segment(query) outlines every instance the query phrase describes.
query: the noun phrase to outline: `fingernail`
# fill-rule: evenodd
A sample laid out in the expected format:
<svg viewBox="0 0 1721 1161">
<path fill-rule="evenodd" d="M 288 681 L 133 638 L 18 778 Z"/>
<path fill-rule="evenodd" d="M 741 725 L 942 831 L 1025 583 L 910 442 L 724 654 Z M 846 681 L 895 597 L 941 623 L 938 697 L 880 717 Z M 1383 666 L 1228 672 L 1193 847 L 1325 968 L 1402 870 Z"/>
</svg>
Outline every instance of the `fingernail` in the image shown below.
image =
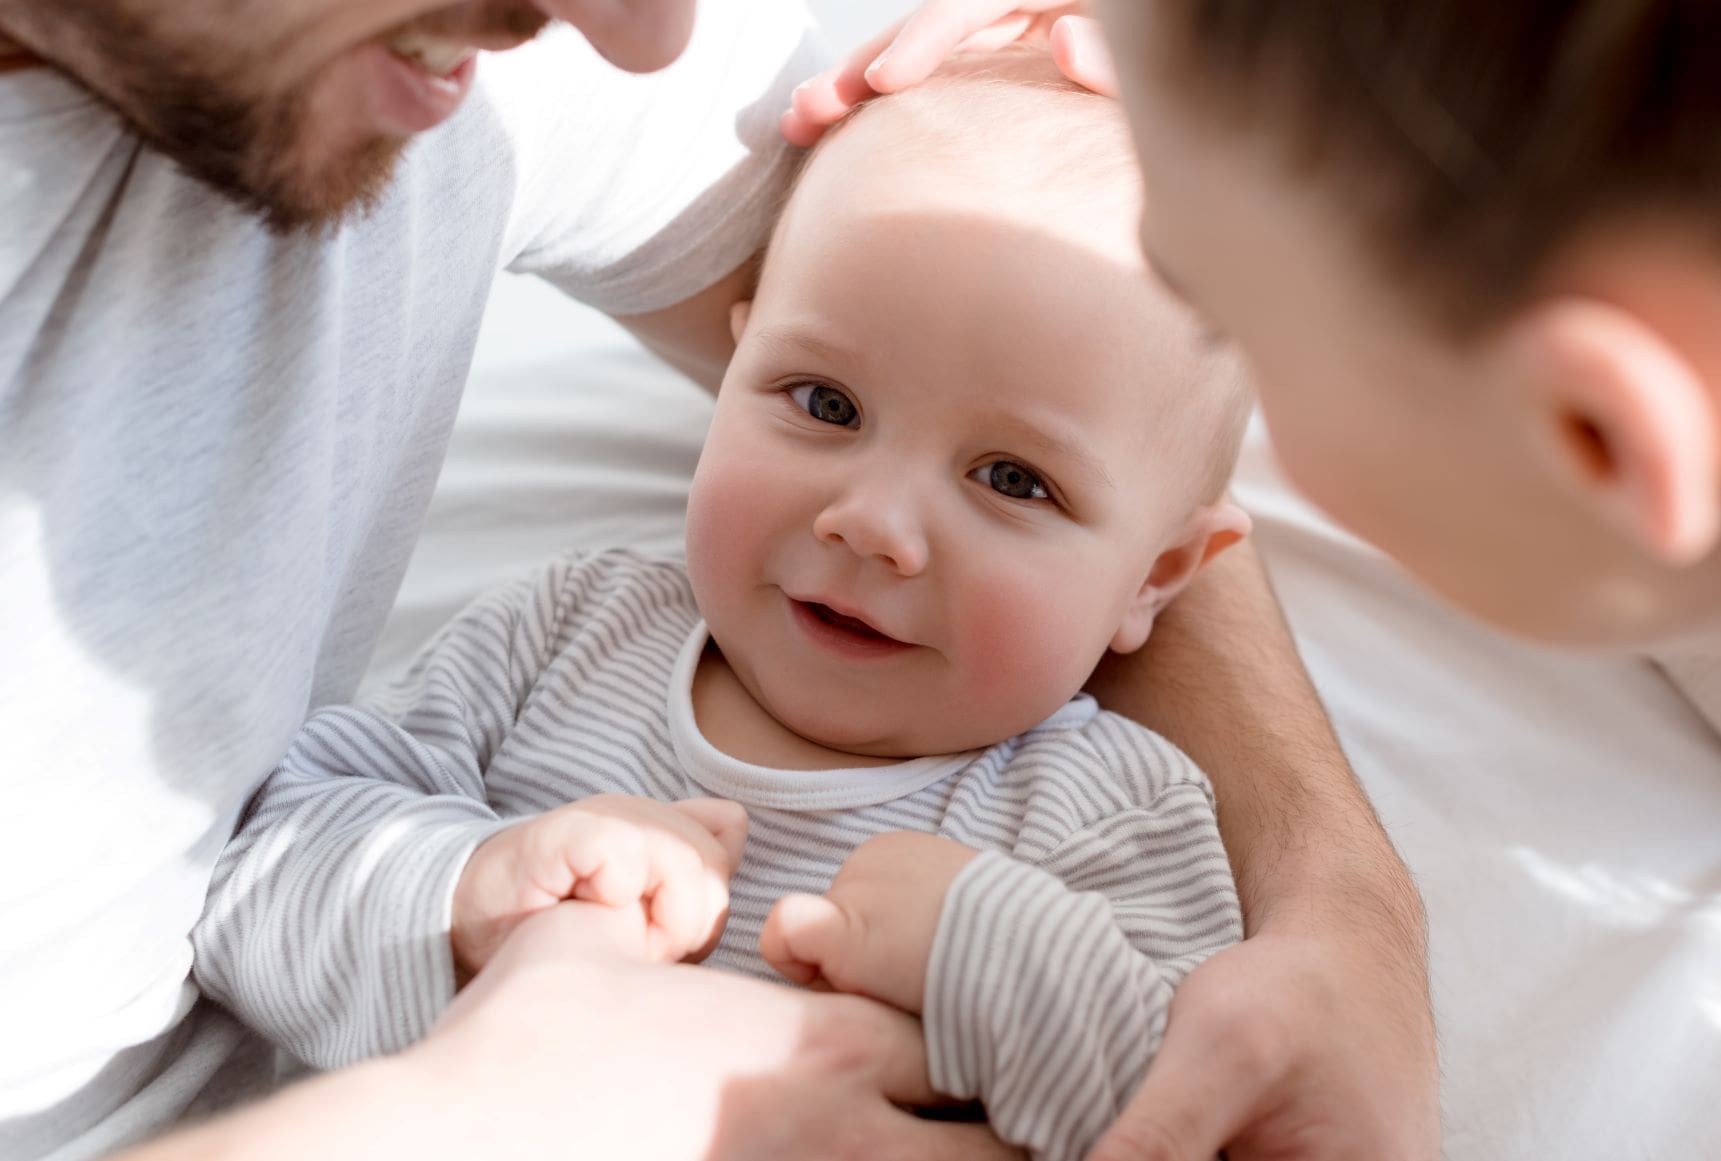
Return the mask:
<svg viewBox="0 0 1721 1161">
<path fill-rule="evenodd" d="M 889 52 L 888 50 L 874 60 L 864 72 L 864 76 L 870 83 L 887 62 L 889 58 Z"/>
</svg>

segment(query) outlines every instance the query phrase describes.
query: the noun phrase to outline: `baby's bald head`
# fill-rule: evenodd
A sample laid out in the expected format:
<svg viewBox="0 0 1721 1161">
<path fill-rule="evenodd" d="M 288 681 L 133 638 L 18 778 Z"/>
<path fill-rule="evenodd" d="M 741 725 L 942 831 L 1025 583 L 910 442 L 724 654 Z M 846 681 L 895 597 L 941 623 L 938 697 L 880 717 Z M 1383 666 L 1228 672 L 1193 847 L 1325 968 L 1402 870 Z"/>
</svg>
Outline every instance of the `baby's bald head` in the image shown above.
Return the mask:
<svg viewBox="0 0 1721 1161">
<path fill-rule="evenodd" d="M 865 103 L 831 129 L 804 158 L 773 238 L 772 250 L 794 237 L 833 226 L 827 211 L 833 200 L 865 201 L 874 211 L 887 205 L 907 214 L 944 212 L 1005 223 L 1091 251 L 1106 267 L 1097 276 L 1116 283 L 1116 293 L 1140 303 L 1124 334 L 1105 326 L 1067 339 L 1123 346 L 1150 340 L 1156 349 L 1139 367 L 1141 390 L 1157 396 L 1151 409 L 1153 425 L 1174 433 L 1198 503 L 1221 495 L 1229 479 L 1253 399 L 1246 378 L 1234 357 L 1218 354 L 1196 333 L 1188 312 L 1161 287 L 1139 257 L 1139 227 L 1145 196 L 1127 124 L 1119 103 L 1075 85 L 1060 73 L 1048 52 L 1023 48 L 957 57 L 914 88 Z M 1020 280 L 1022 294 L 1042 293 L 1029 269 Z"/>
</svg>

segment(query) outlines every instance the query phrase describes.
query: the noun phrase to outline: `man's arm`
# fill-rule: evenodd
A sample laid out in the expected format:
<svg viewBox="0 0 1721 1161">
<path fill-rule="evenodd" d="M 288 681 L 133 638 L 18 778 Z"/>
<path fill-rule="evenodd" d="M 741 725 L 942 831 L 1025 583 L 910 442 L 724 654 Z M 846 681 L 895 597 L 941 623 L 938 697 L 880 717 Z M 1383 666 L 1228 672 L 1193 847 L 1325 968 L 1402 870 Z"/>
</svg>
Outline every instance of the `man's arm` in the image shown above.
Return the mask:
<svg viewBox="0 0 1721 1161">
<path fill-rule="evenodd" d="M 657 311 L 615 318 L 649 349 L 680 372 L 715 394 L 735 348 L 731 324 L 732 307 L 751 293 L 757 260 L 753 257 L 712 286 L 687 299 Z"/>
<path fill-rule="evenodd" d="M 1426 943 L 1420 898 L 1343 757 L 1254 552 L 1246 545 L 1221 557 L 1164 616 L 1145 650 L 1131 658 L 1109 658 L 1089 686 L 1105 705 L 1164 733 L 1203 766 L 1215 788 L 1221 829 L 1243 904 L 1247 940 L 1197 967 L 1176 994 L 1164 1046 L 1139 1094 L 1093 1156 L 1111 1161 L 1207 1158 L 1224 1146 L 1233 1161 L 1250 1158 L 1252 1147 L 1277 1148 L 1276 1156 L 1435 1158 L 1439 1147 L 1437 1066 L 1426 971 Z"/>
</svg>

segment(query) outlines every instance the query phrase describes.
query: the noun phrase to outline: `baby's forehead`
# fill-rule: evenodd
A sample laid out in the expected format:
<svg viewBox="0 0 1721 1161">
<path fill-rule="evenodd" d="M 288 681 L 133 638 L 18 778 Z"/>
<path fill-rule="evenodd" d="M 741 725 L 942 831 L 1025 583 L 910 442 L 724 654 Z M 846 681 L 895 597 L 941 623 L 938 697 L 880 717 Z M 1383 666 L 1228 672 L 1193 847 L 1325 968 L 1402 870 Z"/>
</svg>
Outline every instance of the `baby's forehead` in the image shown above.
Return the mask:
<svg viewBox="0 0 1721 1161">
<path fill-rule="evenodd" d="M 1140 182 L 1127 125 L 1116 102 L 1088 92 L 1062 78 L 1046 52 L 1019 51 L 957 57 L 922 85 L 864 104 L 829 133 L 806 160 L 795 192 L 814 187 L 825 197 L 876 196 L 884 186 L 903 204 L 919 198 L 935 202 L 959 190 L 970 202 L 989 201 L 1002 208 L 1107 217 L 1133 240 L 1141 205 Z"/>
</svg>

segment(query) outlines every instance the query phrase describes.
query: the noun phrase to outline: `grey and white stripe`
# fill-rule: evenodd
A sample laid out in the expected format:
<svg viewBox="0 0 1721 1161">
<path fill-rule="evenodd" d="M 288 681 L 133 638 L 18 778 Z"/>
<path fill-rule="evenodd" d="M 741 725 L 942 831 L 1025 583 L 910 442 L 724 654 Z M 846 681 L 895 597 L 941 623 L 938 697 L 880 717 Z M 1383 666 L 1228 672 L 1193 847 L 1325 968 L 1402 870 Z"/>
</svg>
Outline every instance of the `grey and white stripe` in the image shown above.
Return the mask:
<svg viewBox="0 0 1721 1161">
<path fill-rule="evenodd" d="M 667 800 L 709 794 L 742 802 L 751 816 L 747 852 L 731 884 L 731 919 L 709 964 L 773 980 L 756 947 L 768 910 L 785 892 L 823 892 L 851 850 L 868 837 L 898 829 L 937 833 L 986 852 L 961 874 L 946 900 L 929 969 L 925 1024 L 934 1084 L 956 1096 L 982 1099 L 999 1134 L 1045 1158 L 1080 1158 L 1133 1092 L 1160 1040 L 1173 987 L 1208 954 L 1241 938 L 1241 917 L 1205 778 L 1177 748 L 1080 696 L 1036 729 L 985 750 L 882 767 L 810 772 L 770 770 L 738 762 L 713 749 L 694 726 L 689 687 L 706 636 L 680 562 L 613 552 L 561 558 L 538 575 L 483 597 L 447 626 L 400 683 L 367 708 L 327 708 L 311 720 L 256 798 L 218 868 L 205 915 L 195 934 L 197 978 L 206 990 L 306 1062 L 328 1068 L 403 1047 L 424 1035 L 455 989 L 447 939 L 452 889 L 473 847 L 508 822 L 596 793 L 627 793 Z"/>
</svg>

